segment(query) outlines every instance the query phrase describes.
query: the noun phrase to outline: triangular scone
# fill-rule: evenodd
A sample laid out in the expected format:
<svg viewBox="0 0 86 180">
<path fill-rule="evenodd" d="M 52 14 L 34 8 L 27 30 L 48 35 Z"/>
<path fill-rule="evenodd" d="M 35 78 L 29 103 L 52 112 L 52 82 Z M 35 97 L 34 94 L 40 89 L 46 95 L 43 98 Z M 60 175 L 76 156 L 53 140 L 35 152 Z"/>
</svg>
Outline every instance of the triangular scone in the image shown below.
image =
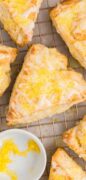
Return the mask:
<svg viewBox="0 0 86 180">
<path fill-rule="evenodd" d="M 9 85 L 10 83 L 11 78 L 10 77 L 10 70 L 11 72 L 10 64 L 15 60 L 17 53 L 17 49 L 15 48 L 7 47 L 9 46 L 0 45 L 0 96 L 2 96 L 2 95 L 5 91 Z"/>
<path fill-rule="evenodd" d="M 73 150 L 80 156 L 78 157 L 82 157 L 85 161 L 86 159 L 86 115 L 83 120 L 75 127 L 70 129 L 64 133 L 63 137 L 63 141 Z"/>
<path fill-rule="evenodd" d="M 14 41 L 18 44 L 22 46 L 26 44 L 30 41 L 32 40 L 33 32 L 33 31 L 39 10 L 40 6 L 41 6 L 42 0 L 0 0 L 0 20 L 2 24 L 3 24 L 5 29 L 9 34 Z"/>
<path fill-rule="evenodd" d="M 58 4 L 56 8 L 55 8 L 51 11 L 50 16 L 57 31 L 61 36 L 67 45 L 70 51 L 74 58 L 78 60 L 81 65 L 85 68 L 86 68 L 86 0 L 66 0 L 62 3 Z"/>
<path fill-rule="evenodd" d="M 7 117 L 9 124 L 26 123 L 32 122 L 41 119 L 45 118 L 45 117 L 54 115 L 54 114 L 63 112 L 75 104 L 84 101 L 86 98 L 86 83 L 81 74 L 78 73 L 72 70 L 68 70 L 67 67 L 67 58 L 59 52 L 54 48 L 48 48 L 42 45 L 38 44 L 39 45 L 33 45 L 26 55 L 23 67 L 18 77 L 14 86 L 14 87 L 10 101 L 8 114 Z"/>
<path fill-rule="evenodd" d="M 85 171 L 83 171 L 81 167 L 67 154 L 64 150 L 59 148 L 55 153 L 52 158 L 50 173 L 49 180 L 86 180 L 86 175 Z"/>
</svg>

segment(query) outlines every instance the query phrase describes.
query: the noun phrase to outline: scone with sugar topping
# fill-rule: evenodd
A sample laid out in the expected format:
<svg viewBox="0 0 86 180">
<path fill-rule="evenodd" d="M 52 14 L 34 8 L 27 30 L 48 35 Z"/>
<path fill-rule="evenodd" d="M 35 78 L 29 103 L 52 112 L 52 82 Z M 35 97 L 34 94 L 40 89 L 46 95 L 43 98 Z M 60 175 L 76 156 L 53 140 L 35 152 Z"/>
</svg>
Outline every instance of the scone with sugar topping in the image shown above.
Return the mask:
<svg viewBox="0 0 86 180">
<path fill-rule="evenodd" d="M 72 150 L 80 156 L 78 157 L 82 157 L 85 161 L 86 159 L 86 116 L 82 119 L 84 120 L 81 120 L 79 124 L 73 128 L 72 128 L 65 132 L 63 136 L 63 140 Z"/>
<path fill-rule="evenodd" d="M 39 120 L 40 119 L 54 115 L 54 114 L 63 112 L 75 104 L 83 101 L 86 100 L 86 83 L 81 74 L 78 73 L 73 70 L 71 70 L 67 69 L 67 58 L 62 54 L 55 48 L 48 48 L 45 46 L 40 44 L 36 44 L 31 47 L 26 56 L 25 59 L 22 69 L 18 76 L 16 81 L 14 87 L 11 97 L 9 106 L 9 110 L 7 116 L 7 121 L 11 124 L 23 123 L 27 123 Z"/>
<path fill-rule="evenodd" d="M 10 83 L 11 80 L 10 75 L 11 70 L 10 65 L 15 59 L 17 54 L 17 49 L 15 48 L 7 47 L 9 46 L 0 45 L 0 96 L 2 96 L 5 91 L 8 87 Z"/>
<path fill-rule="evenodd" d="M 61 36 L 67 45 L 73 57 L 78 60 L 81 65 L 85 68 L 86 68 L 86 0 L 66 0 L 61 3 L 57 5 L 57 7 L 52 10 L 50 14 L 50 16 L 52 20 L 53 24 L 56 28 L 57 31 Z"/>
<path fill-rule="evenodd" d="M 42 0 L 0 0 L 0 20 L 3 25 L 4 25 L 4 29 L 8 32 L 12 39 L 18 44 L 22 46 L 27 44 L 28 42 L 32 40 L 33 32 L 33 31 L 39 10 L 40 6 L 41 6 Z"/>
<path fill-rule="evenodd" d="M 86 180 L 86 175 L 85 171 L 83 171 L 81 167 L 67 154 L 64 150 L 59 148 L 55 153 L 52 158 L 51 165 L 49 180 Z"/>
</svg>

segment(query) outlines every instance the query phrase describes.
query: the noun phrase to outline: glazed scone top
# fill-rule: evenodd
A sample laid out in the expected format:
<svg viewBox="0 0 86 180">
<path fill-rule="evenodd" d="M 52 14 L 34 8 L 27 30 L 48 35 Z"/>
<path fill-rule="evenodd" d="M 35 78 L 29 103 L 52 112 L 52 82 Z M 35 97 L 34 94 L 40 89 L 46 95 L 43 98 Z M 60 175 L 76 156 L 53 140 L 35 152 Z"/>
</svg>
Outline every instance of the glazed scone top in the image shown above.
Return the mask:
<svg viewBox="0 0 86 180">
<path fill-rule="evenodd" d="M 78 125 L 72 128 L 65 132 L 63 136 L 63 140 L 72 150 L 80 156 L 78 157 L 84 158 L 82 159 L 86 160 L 86 115 L 80 122 Z"/>
<path fill-rule="evenodd" d="M 22 25 L 26 26 L 22 28 L 25 28 L 27 29 L 27 32 L 32 30 L 32 28 L 34 25 L 34 21 L 37 15 L 39 8 L 38 9 L 40 2 L 40 0 L 25 0 L 27 1 L 23 0 L 0 0 L 0 2 L 2 2 L 6 3 L 10 11 L 11 13 L 12 11 L 12 17 L 16 19 L 15 20 L 20 26 L 21 27 Z"/>
<path fill-rule="evenodd" d="M 84 180 L 86 179 L 86 175 L 85 171 L 83 171 L 81 167 L 62 149 L 60 147 L 55 153 L 52 158 L 51 165 L 49 180 L 76 180 L 76 179 L 80 180 Z"/>
<path fill-rule="evenodd" d="M 35 21 L 36 21 L 39 10 L 42 0 L 0 0 L 0 20 L 4 26 L 5 30 L 9 33 L 12 39 L 18 44 L 22 46 L 26 44 L 27 43 L 32 40 L 33 33 L 33 29 L 35 25 Z"/>
<path fill-rule="evenodd" d="M 86 0 L 70 0 L 66 1 L 59 5 L 53 10 L 51 12 L 52 17 L 57 19 L 58 23 L 60 20 L 61 24 L 63 21 L 63 25 L 65 22 L 65 29 L 66 27 L 68 31 L 68 34 L 72 35 L 71 36 L 71 40 L 74 41 L 74 39 L 79 40 L 86 40 L 86 22 L 85 24 L 86 20 Z M 67 19 L 64 18 L 66 17 Z"/>
<path fill-rule="evenodd" d="M 10 65 L 15 59 L 17 55 L 17 49 L 15 48 L 7 47 L 9 46 L 0 45 L 0 96 L 3 94 L 9 85 L 11 80 L 10 73 L 11 70 Z"/>
<path fill-rule="evenodd" d="M 78 73 L 74 71 L 67 68 L 67 58 L 62 54 L 55 48 L 48 48 L 45 46 L 40 44 L 36 44 L 31 47 L 27 54 L 25 58 L 24 64 L 14 86 L 13 92 L 11 97 L 7 119 L 8 119 L 9 123 L 19 123 L 32 122 L 36 120 L 41 119 L 48 116 L 51 116 L 56 113 L 60 113 L 63 112 L 72 106 L 73 104 L 81 102 L 85 100 L 86 98 L 86 83 L 82 76 Z"/>
<path fill-rule="evenodd" d="M 55 8 L 51 11 L 50 15 L 53 22 L 58 32 L 62 37 L 66 43 L 69 48 L 69 49 L 71 53 L 74 57 L 75 58 L 80 62 L 82 66 L 86 68 L 86 0 L 67 0 L 60 4 Z"/>
</svg>

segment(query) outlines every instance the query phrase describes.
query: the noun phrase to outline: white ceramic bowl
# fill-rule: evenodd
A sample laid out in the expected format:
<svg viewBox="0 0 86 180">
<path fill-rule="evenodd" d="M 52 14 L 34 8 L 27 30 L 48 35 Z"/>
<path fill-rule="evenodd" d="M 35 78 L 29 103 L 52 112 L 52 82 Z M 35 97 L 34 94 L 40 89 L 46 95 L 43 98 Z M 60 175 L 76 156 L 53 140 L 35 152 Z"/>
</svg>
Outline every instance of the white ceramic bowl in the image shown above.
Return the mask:
<svg viewBox="0 0 86 180">
<path fill-rule="evenodd" d="M 33 152 L 29 152 L 27 156 L 25 157 L 20 157 L 17 155 L 11 155 L 12 161 L 12 163 L 10 163 L 9 168 L 14 172 L 16 172 L 18 180 L 39 180 L 42 175 L 45 169 L 46 165 L 46 153 L 43 145 L 39 139 L 34 135 L 28 132 L 28 131 L 17 129 L 10 129 L 12 130 L 7 130 L 0 133 L 0 146 L 1 148 L 4 141 L 8 139 L 12 139 L 20 150 L 23 151 L 27 148 L 26 146 L 26 142 L 29 140 L 34 140 L 39 147 L 40 149 L 40 153 Z M 0 180 L 10 180 L 11 178 L 5 173 L 0 172 Z"/>
</svg>

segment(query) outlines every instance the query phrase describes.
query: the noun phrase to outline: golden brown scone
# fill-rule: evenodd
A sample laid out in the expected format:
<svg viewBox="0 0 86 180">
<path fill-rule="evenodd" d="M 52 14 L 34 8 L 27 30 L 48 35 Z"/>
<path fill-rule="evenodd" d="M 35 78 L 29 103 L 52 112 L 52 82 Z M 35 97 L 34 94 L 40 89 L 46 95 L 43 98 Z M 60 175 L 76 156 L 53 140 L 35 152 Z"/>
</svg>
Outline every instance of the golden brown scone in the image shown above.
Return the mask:
<svg viewBox="0 0 86 180">
<path fill-rule="evenodd" d="M 63 112 L 75 104 L 83 101 L 86 100 L 86 83 L 81 74 L 78 73 L 72 70 L 68 70 L 67 67 L 67 58 L 59 52 L 54 48 L 48 48 L 40 44 L 36 44 L 38 45 L 33 45 L 28 52 L 25 58 L 24 64 L 14 86 L 14 87 L 10 101 L 8 114 L 7 116 L 7 120 L 10 124 L 27 123 L 39 120 L 45 118 L 45 117 L 54 115 L 54 114 Z"/>
<path fill-rule="evenodd" d="M 4 25 L 4 29 L 8 32 L 12 39 L 18 44 L 22 46 L 26 44 L 30 41 L 32 40 L 33 32 L 33 31 L 39 10 L 40 6 L 41 6 L 42 0 L 0 0 L 0 20 L 3 25 Z"/>
<path fill-rule="evenodd" d="M 58 6 L 51 11 L 50 16 L 52 20 L 53 24 L 56 28 L 57 31 L 61 36 L 67 45 L 73 57 L 78 60 L 81 65 L 85 68 L 86 68 L 86 0 L 65 0 L 64 2 L 59 4 Z"/>
<path fill-rule="evenodd" d="M 80 156 L 78 157 L 82 157 L 85 161 L 86 159 L 86 115 L 81 122 L 75 127 L 70 129 L 64 133 L 63 137 L 63 141 L 73 150 Z"/>
<path fill-rule="evenodd" d="M 49 180 L 86 180 L 86 175 L 85 171 L 83 171 L 81 167 L 62 149 L 60 147 L 55 153 L 52 158 L 50 173 Z"/>
<path fill-rule="evenodd" d="M 0 45 L 0 96 L 2 96 L 2 95 L 8 87 L 10 83 L 11 80 L 10 75 L 11 67 L 10 69 L 10 64 L 15 60 L 17 53 L 17 49 L 15 48 L 7 47 L 9 46 Z"/>
</svg>

